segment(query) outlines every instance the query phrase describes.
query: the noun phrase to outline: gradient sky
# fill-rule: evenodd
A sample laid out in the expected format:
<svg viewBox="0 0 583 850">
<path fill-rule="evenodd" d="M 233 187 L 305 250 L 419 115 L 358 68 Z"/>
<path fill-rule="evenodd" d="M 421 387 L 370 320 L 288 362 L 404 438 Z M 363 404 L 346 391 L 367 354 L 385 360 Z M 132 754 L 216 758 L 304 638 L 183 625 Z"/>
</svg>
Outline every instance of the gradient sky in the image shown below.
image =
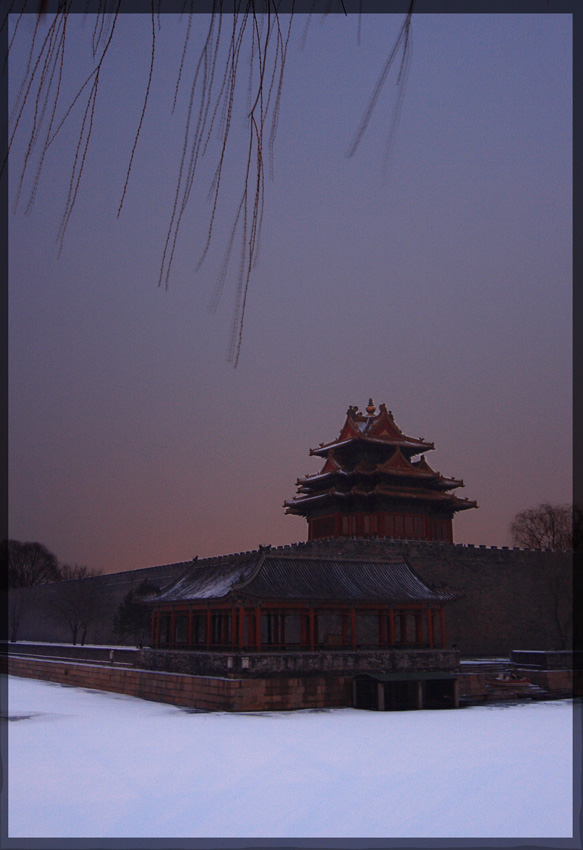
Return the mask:
<svg viewBox="0 0 583 850">
<path fill-rule="evenodd" d="M 268 181 L 260 260 L 251 280 L 239 368 L 226 362 L 234 299 L 234 275 L 228 279 L 217 313 L 208 312 L 238 192 L 239 157 L 247 142 L 243 113 L 238 114 L 213 250 L 199 273 L 196 269 L 208 222 L 206 164 L 187 210 L 168 291 L 156 284 L 175 189 L 187 96 L 184 89 L 175 115 L 170 111 L 185 25 L 179 15 L 161 18 L 154 85 L 122 215 L 116 215 L 148 70 L 150 19 L 131 16 L 121 21 L 109 70 L 102 81 L 86 172 L 60 257 L 55 239 L 66 196 L 75 138 L 73 127 L 50 150 L 33 211 L 25 216 L 23 203 L 10 220 L 10 537 L 47 544 L 60 560 L 110 572 L 304 540 L 308 534 L 304 519 L 286 516 L 281 503 L 294 495 L 296 478 L 321 466 L 308 449 L 338 436 L 348 405 L 385 402 L 404 432 L 436 443 L 426 460 L 445 475 L 465 479 L 459 494 L 477 500 L 480 509 L 459 514 L 453 525 L 455 542 L 508 546 L 510 523 L 516 512 L 544 501 L 565 503 L 572 500 L 572 18 L 566 14 L 417 15 L 413 17 L 411 67 L 387 172 L 382 161 L 397 90 L 392 71 L 361 147 L 351 159 L 345 155 L 404 16 L 364 15 L 358 47 L 356 17 L 313 18 L 302 49 L 306 17 L 297 16 L 290 42 L 274 161 L 274 179 Z M 90 44 L 79 17 L 67 81 L 79 79 Z M 10 61 L 11 88 L 17 92 L 32 26 L 25 24 Z M 26 124 L 15 143 L 10 173 L 13 198 L 25 151 Z"/>
</svg>

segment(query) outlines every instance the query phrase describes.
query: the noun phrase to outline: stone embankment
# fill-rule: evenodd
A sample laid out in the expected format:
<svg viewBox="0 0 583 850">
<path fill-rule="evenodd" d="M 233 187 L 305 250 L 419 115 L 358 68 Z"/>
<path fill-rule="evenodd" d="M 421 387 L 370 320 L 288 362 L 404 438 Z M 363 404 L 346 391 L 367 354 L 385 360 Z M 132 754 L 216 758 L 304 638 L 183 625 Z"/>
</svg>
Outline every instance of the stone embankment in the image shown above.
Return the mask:
<svg viewBox="0 0 583 850">
<path fill-rule="evenodd" d="M 352 677 L 328 677 L 320 676 L 259 679 L 232 679 L 153 671 L 106 664 L 49 659 L 42 657 L 9 655 L 7 667 L 8 674 L 59 683 L 68 686 L 107 691 L 200 710 L 245 711 L 285 710 L 330 707 L 345 707 L 352 703 Z"/>
<path fill-rule="evenodd" d="M 72 686 L 125 694 L 135 697 L 203 710 L 243 711 L 284 710 L 307 708 L 347 707 L 352 705 L 352 675 L 279 676 L 242 678 L 187 674 L 146 669 L 134 665 L 140 656 L 136 650 L 115 648 L 110 661 L 111 647 L 83 647 L 27 644 L 5 645 L 0 656 L 2 672 Z M 458 679 L 460 702 L 464 706 L 492 701 L 512 701 L 532 699 L 555 699 L 572 697 L 575 685 L 575 695 L 581 696 L 581 675 L 568 668 L 569 660 L 564 652 L 560 663 L 543 653 L 537 653 L 539 665 L 521 666 L 522 659 L 517 652 L 515 661 L 503 659 L 474 659 L 462 661 Z"/>
</svg>

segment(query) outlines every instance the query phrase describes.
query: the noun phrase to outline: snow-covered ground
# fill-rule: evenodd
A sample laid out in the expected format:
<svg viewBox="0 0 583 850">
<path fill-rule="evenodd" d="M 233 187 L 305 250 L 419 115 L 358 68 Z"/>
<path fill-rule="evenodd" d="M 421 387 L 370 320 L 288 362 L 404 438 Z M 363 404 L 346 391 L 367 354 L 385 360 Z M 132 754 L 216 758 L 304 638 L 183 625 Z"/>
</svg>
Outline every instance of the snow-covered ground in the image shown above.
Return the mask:
<svg viewBox="0 0 583 850">
<path fill-rule="evenodd" d="M 200 713 L 121 695 L 65 687 L 52 683 L 9 677 L 9 837 L 499 837 L 542 838 L 571 836 L 573 819 L 572 762 L 573 704 L 568 701 L 477 707 L 449 711 L 369 712 L 348 709 L 254 714 Z"/>
</svg>

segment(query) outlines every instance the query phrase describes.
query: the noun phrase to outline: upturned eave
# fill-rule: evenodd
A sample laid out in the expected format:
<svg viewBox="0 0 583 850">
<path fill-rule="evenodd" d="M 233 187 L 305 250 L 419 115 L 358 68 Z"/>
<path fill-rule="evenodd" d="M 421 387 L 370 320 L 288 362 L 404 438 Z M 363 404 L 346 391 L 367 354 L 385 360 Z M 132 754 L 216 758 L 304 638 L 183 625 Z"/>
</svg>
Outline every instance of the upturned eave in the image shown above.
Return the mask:
<svg viewBox="0 0 583 850">
<path fill-rule="evenodd" d="M 332 450 L 354 444 L 361 443 L 386 446 L 396 447 L 408 449 L 413 449 L 415 454 L 435 449 L 434 443 L 430 443 L 406 437 L 395 437 L 390 439 L 386 439 L 359 434 L 347 439 L 338 441 L 334 441 L 309 450 L 311 456 L 319 456 L 324 457 Z"/>
</svg>

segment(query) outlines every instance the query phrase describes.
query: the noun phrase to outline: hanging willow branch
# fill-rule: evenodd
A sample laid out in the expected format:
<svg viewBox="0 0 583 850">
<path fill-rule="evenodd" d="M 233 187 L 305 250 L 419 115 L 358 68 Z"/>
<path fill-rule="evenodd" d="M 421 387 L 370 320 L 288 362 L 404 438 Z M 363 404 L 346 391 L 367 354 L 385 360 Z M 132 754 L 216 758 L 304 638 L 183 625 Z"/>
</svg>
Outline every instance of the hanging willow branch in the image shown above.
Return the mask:
<svg viewBox="0 0 583 850">
<path fill-rule="evenodd" d="M 235 306 L 230 337 L 228 358 L 236 367 L 240 354 L 246 302 L 251 272 L 257 260 L 264 205 L 265 171 L 264 152 L 272 158 L 281 100 L 286 55 L 294 12 L 284 28 L 273 0 L 265 0 L 259 14 L 255 0 L 239 3 L 231 14 L 224 14 L 221 0 L 214 2 L 206 37 L 197 55 L 191 39 L 192 17 L 196 4 L 191 0 L 172 108 L 174 112 L 179 91 L 184 84 L 185 68 L 193 66 L 175 194 L 160 263 L 159 285 L 169 286 L 178 240 L 201 160 L 209 149 L 214 132 L 219 132 L 218 153 L 209 194 L 210 210 L 206 239 L 197 268 L 204 262 L 212 245 L 225 166 L 230 150 L 234 111 L 241 94 L 241 61 L 251 56 L 247 89 L 248 153 L 243 171 L 240 198 L 237 202 L 230 236 L 209 308 L 216 310 L 230 267 L 233 249 L 238 243 L 241 255 L 236 284 Z M 58 0 L 57 12 L 50 17 L 44 40 L 40 36 L 42 15 L 37 15 L 28 64 L 12 113 L 9 151 L 22 124 L 27 105 L 34 104 L 31 129 L 15 199 L 15 209 L 20 204 L 26 178 L 36 163 L 25 211 L 29 213 L 35 200 L 47 152 L 77 109 L 82 113 L 64 210 L 56 236 L 61 250 L 77 199 L 92 136 L 102 70 L 115 32 L 121 9 L 121 0 L 113 7 L 105 0 L 101 0 L 92 34 L 92 54 L 96 64 L 70 101 L 63 104 L 61 83 L 67 44 L 67 25 L 74 0 Z M 139 121 L 134 137 L 118 209 L 120 215 L 130 186 L 133 163 L 147 108 L 155 66 L 156 14 L 152 1 L 151 16 L 151 61 Z M 13 44 L 27 4 L 16 21 Z"/>
<path fill-rule="evenodd" d="M 399 89 L 397 104 L 393 114 L 388 136 L 385 157 L 388 157 L 392 141 L 401 111 L 410 58 L 410 46 L 411 26 L 414 4 L 415 0 L 411 0 L 408 12 L 399 32 L 392 49 L 380 74 L 348 152 L 348 157 L 352 157 L 360 144 L 375 110 L 390 70 L 401 52 L 401 59 L 397 82 Z"/>
<path fill-rule="evenodd" d="M 158 285 L 168 287 L 184 218 L 199 172 L 202 158 L 211 151 L 213 140 L 219 135 L 214 172 L 207 198 L 210 208 L 206 238 L 196 270 L 201 268 L 213 243 L 226 164 L 233 153 L 232 135 L 234 112 L 244 102 L 240 77 L 246 78 L 248 142 L 230 232 L 208 310 L 216 310 L 228 278 L 234 251 L 240 253 L 236 275 L 234 307 L 227 358 L 236 368 L 240 355 L 250 277 L 258 258 L 265 200 L 265 170 L 273 174 L 273 154 L 281 103 L 286 58 L 294 16 L 293 5 L 285 25 L 278 11 L 279 0 L 231 0 L 228 15 L 221 0 L 214 0 L 203 47 L 196 47 L 191 39 L 196 0 L 190 2 L 171 112 L 175 111 L 180 90 L 189 84 L 182 151 L 178 164 L 175 193 L 161 256 Z M 68 41 L 68 20 L 76 8 L 76 0 L 55 0 L 57 10 L 49 15 L 40 0 L 22 0 L 9 47 L 13 45 L 26 11 L 37 14 L 26 70 L 12 110 L 8 150 L 12 149 L 28 107 L 32 113 L 32 124 L 15 198 L 15 209 L 20 205 L 26 178 L 32 171 L 32 184 L 24 212 L 30 213 L 38 191 L 46 155 L 74 114 L 81 116 L 64 209 L 56 234 L 60 252 L 77 200 L 92 136 L 102 74 L 122 8 L 122 0 L 100 0 L 91 37 L 91 49 L 94 66 L 71 99 L 63 96 L 64 64 Z M 389 135 L 389 145 L 399 116 L 406 69 L 413 3 L 376 86 L 348 155 L 352 155 L 362 140 L 392 64 L 401 50 L 400 93 Z M 144 122 L 155 71 L 156 29 L 160 27 L 159 14 L 151 0 L 151 45 L 149 70 L 118 208 L 119 217 L 131 184 L 132 167 Z M 241 61 L 249 61 L 249 76 L 242 74 Z M 190 82 L 185 82 L 186 69 L 192 69 Z M 41 36 L 41 21 L 47 24 L 45 36 Z M 14 12 L 18 0 L 14 0 L 8 12 Z M 342 0 L 337 10 L 347 13 Z M 7 15 L 0 27 L 0 32 L 7 25 Z"/>
</svg>

